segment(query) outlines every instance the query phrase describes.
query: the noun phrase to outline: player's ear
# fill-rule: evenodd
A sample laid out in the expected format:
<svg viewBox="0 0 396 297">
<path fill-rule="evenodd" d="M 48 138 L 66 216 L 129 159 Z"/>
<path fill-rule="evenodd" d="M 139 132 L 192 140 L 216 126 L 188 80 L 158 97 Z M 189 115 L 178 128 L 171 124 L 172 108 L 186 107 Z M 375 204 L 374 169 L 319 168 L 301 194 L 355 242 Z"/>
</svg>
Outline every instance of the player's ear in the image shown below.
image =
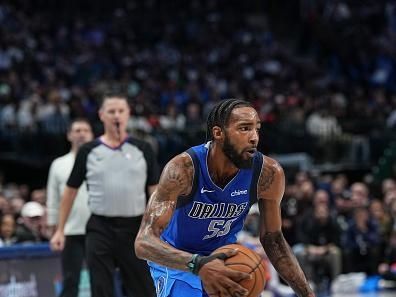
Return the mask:
<svg viewBox="0 0 396 297">
<path fill-rule="evenodd" d="M 219 126 L 215 126 L 212 128 L 213 138 L 216 140 L 218 140 L 222 138 L 223 132 L 222 134 L 222 130 Z"/>
</svg>

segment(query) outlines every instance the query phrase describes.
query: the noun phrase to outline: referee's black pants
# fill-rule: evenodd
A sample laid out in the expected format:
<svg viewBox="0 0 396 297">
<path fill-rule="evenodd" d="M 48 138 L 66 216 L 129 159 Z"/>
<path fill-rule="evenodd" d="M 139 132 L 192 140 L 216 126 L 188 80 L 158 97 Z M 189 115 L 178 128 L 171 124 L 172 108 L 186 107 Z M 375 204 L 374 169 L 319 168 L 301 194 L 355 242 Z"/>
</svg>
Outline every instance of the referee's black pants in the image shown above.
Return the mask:
<svg viewBox="0 0 396 297">
<path fill-rule="evenodd" d="M 120 271 L 124 292 L 127 297 L 150 297 L 155 296 L 155 291 L 152 279 L 146 262 L 137 258 L 134 249 L 134 242 L 138 232 L 142 217 L 133 217 L 129 218 L 117 217 L 105 217 L 92 214 L 87 224 L 86 241 L 86 254 L 88 266 L 90 274 L 91 292 L 92 297 L 114 297 L 114 271 L 117 266 Z"/>
<path fill-rule="evenodd" d="M 60 297 L 77 297 L 79 289 L 80 275 L 84 257 L 85 257 L 85 235 L 67 235 L 65 238 L 65 245 L 61 255 L 62 266 L 63 284 L 62 293 L 61 291 Z"/>
</svg>

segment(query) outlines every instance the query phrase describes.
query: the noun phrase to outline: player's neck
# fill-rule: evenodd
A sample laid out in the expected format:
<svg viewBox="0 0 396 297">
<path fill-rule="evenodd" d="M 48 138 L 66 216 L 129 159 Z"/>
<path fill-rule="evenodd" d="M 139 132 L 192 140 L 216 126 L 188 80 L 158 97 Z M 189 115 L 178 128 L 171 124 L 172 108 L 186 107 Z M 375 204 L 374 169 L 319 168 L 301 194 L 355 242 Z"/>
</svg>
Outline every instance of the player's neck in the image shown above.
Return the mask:
<svg viewBox="0 0 396 297">
<path fill-rule="evenodd" d="M 210 148 L 208 158 L 208 170 L 211 177 L 216 184 L 220 186 L 223 186 L 238 173 L 239 169 L 233 164 L 223 152 L 220 147 L 213 143 Z"/>
</svg>

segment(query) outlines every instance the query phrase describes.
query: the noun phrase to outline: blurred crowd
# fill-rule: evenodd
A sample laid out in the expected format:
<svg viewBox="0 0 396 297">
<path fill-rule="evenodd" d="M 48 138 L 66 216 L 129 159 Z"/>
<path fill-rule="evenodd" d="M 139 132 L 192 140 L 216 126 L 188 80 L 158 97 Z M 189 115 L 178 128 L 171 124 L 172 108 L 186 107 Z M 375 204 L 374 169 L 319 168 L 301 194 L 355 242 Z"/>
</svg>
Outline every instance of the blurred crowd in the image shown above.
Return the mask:
<svg viewBox="0 0 396 297">
<path fill-rule="evenodd" d="M 367 181 L 351 182 L 345 174 L 312 176 L 308 173 L 300 171 L 295 176 L 293 181 L 288 183 L 282 203 L 282 226 L 285 237 L 291 246 L 307 277 L 313 284 L 319 286 L 323 285 L 327 286 L 341 274 L 362 272 L 369 276 L 379 275 L 385 280 L 392 282 L 392 286 L 396 289 L 396 179 L 384 179 L 380 186 L 374 186 L 367 177 Z M 264 253 L 259 240 L 259 218 L 258 209 L 253 207 L 246 222 L 245 228 L 239 236 L 240 241 L 252 246 L 259 252 Z"/>
<path fill-rule="evenodd" d="M 283 231 L 286 239 L 292 247 L 308 278 L 314 283 L 324 279 L 333 280 L 342 273 L 363 272 L 368 275 L 381 274 L 385 279 L 396 281 L 396 179 L 384 179 L 379 188 L 368 180 L 364 182 L 351 182 L 345 174 L 311 176 L 308 172 L 300 171 L 295 176 L 293 180 L 288 182 L 282 204 Z M 0 247 L 21 243 L 47 242 L 54 231 L 47 224 L 46 189 L 30 189 L 28 185 L 19 185 L 11 183 L 0 183 Z M 239 237 L 240 241 L 257 248 L 263 253 L 258 237 L 259 225 L 258 209 L 253 205 L 244 228 Z"/>
<path fill-rule="evenodd" d="M 151 137 L 161 152 L 160 161 L 164 161 L 187 146 L 201 142 L 207 111 L 220 98 L 237 97 L 252 100 L 263 122 L 263 137 L 270 140 L 261 143 L 262 151 L 281 153 L 303 151 L 313 155 L 316 162 L 352 161 L 356 163 L 376 161 L 392 136 L 396 123 L 396 6 L 395 1 L 329 1 L 250 1 L 174 1 L 167 3 L 155 0 L 145 1 L 98 1 L 92 8 L 88 1 L 61 1 L 55 5 L 44 1 L 3 1 L 0 10 L 0 150 L 42 157 L 59 155 L 67 145 L 63 137 L 69 118 L 85 116 L 97 124 L 97 98 L 110 85 L 119 84 L 129 93 L 134 117 L 129 127 L 146 137 Z"/>
</svg>

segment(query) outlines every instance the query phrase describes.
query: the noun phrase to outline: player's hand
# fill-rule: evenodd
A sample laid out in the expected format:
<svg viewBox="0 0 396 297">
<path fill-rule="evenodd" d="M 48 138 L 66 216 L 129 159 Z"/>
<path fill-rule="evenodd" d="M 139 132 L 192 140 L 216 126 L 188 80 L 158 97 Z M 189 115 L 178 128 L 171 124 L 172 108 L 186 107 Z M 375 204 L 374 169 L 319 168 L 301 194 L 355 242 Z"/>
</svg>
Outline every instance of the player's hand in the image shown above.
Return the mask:
<svg viewBox="0 0 396 297">
<path fill-rule="evenodd" d="M 248 295 L 248 290 L 242 287 L 238 282 L 250 278 L 250 275 L 246 273 L 237 271 L 226 267 L 223 260 L 217 258 L 213 260 L 208 262 L 201 267 L 198 273 L 202 281 L 205 290 L 210 297 L 242 297 Z M 232 250 L 224 252 L 226 259 L 234 255 L 239 251 L 236 250 Z"/>
<path fill-rule="evenodd" d="M 62 251 L 64 247 L 65 242 L 65 238 L 64 234 L 61 230 L 57 230 L 50 240 L 50 244 L 51 250 L 56 251 Z"/>
</svg>

